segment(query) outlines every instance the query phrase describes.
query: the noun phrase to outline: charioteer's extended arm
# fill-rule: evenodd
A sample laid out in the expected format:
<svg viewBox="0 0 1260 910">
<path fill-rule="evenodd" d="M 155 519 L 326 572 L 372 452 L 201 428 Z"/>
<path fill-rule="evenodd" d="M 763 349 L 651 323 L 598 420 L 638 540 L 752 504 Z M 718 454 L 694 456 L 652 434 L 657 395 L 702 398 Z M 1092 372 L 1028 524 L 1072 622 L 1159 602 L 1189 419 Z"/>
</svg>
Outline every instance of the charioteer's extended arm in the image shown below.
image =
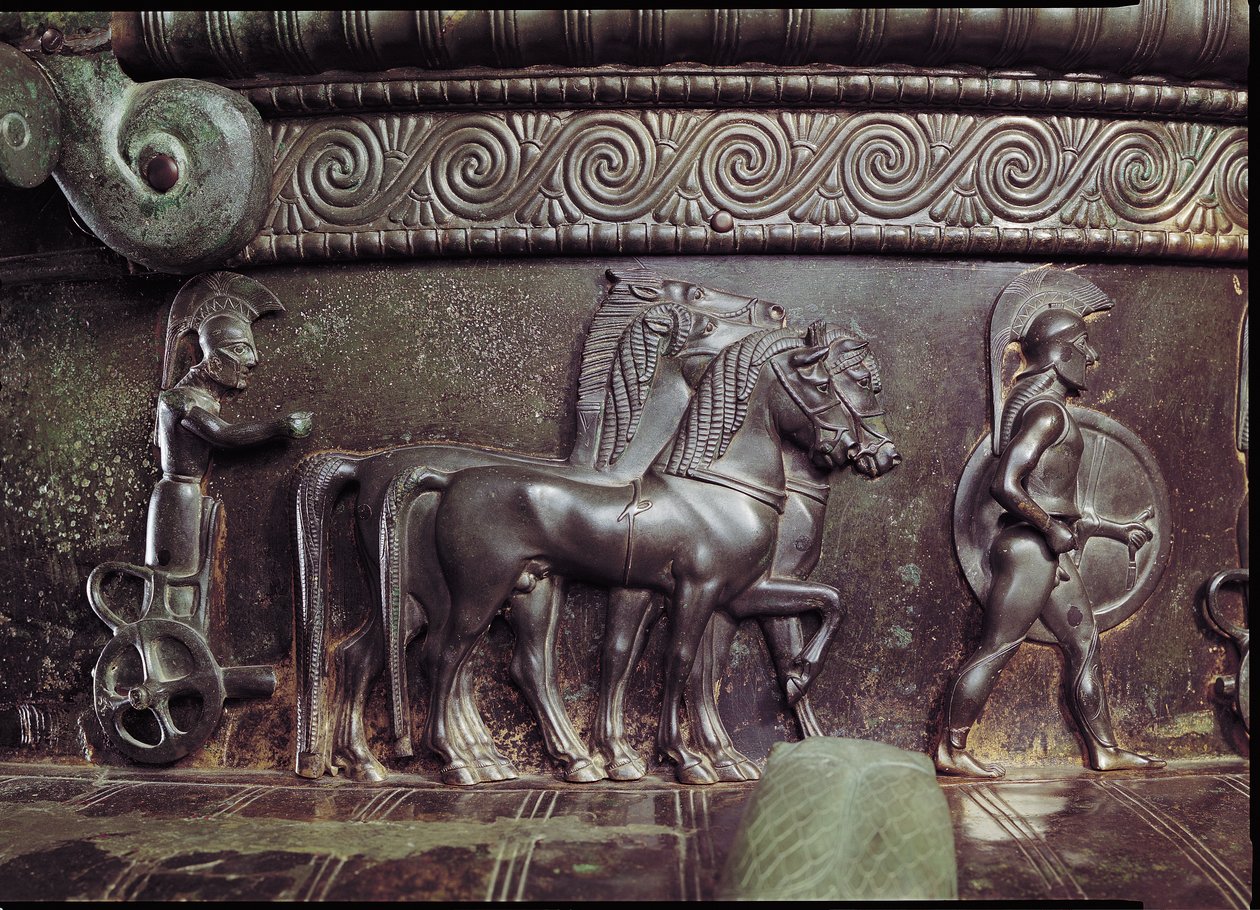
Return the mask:
<svg viewBox="0 0 1260 910">
<path fill-rule="evenodd" d="M 1066 427 L 1066 416 L 1061 408 L 1049 402 L 1038 402 L 1029 406 L 1023 415 L 1018 432 L 1002 453 L 990 491 L 994 498 L 1009 512 L 1022 518 L 1045 534 L 1047 544 L 1055 554 L 1071 551 L 1076 545 L 1074 532 L 1067 524 L 1052 517 L 1033 500 L 1026 487 L 1027 477 L 1036 467 L 1044 454 L 1060 437 Z"/>
<path fill-rule="evenodd" d="M 227 448 L 251 445 L 280 437 L 302 438 L 310 433 L 312 413 L 308 412 L 295 412 L 284 417 L 271 420 L 230 423 L 200 407 L 191 407 L 180 421 L 182 426 L 214 446 Z"/>
</svg>

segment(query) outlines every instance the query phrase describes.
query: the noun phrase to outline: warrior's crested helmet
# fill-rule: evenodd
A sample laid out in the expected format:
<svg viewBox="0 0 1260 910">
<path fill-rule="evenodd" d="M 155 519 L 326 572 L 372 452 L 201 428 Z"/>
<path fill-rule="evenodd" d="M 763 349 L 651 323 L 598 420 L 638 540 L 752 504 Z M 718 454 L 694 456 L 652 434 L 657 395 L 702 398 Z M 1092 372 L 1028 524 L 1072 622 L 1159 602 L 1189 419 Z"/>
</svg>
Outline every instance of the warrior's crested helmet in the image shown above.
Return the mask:
<svg viewBox="0 0 1260 910">
<path fill-rule="evenodd" d="M 1026 364 L 1024 376 L 1042 372 L 1071 357 L 1074 349 L 1072 343 L 1087 331 L 1085 321 L 1072 309 L 1049 308 L 1039 313 L 1029 322 L 1020 341 Z"/>
<path fill-rule="evenodd" d="M 1096 285 L 1076 273 L 1044 267 L 1024 273 L 1009 283 L 999 295 L 990 317 L 989 334 L 989 370 L 992 423 L 991 441 L 994 455 L 1000 454 L 1003 403 L 1002 388 L 1002 368 L 1003 358 L 1010 343 L 1018 343 L 1025 359 L 1024 377 L 1040 373 L 1072 358 L 1075 351 L 1073 344 L 1086 330 L 1085 316 L 1109 309 L 1115 304 Z"/>
</svg>

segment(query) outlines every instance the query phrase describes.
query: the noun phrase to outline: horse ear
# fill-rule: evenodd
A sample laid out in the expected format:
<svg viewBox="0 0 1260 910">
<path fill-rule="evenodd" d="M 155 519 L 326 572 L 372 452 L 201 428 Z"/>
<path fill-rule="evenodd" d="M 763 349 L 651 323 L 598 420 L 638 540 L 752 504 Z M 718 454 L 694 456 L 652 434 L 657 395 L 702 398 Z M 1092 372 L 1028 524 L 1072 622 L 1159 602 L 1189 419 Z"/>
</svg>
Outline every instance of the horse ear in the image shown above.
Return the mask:
<svg viewBox="0 0 1260 910">
<path fill-rule="evenodd" d="M 648 285 L 631 283 L 627 285 L 632 294 L 639 299 L 646 301 L 654 301 L 660 298 L 662 291 L 658 288 L 654 288 Z"/>
<path fill-rule="evenodd" d="M 789 360 L 790 365 L 795 369 L 801 369 L 818 362 L 827 356 L 829 349 L 827 346 L 823 345 L 794 353 Z"/>
</svg>

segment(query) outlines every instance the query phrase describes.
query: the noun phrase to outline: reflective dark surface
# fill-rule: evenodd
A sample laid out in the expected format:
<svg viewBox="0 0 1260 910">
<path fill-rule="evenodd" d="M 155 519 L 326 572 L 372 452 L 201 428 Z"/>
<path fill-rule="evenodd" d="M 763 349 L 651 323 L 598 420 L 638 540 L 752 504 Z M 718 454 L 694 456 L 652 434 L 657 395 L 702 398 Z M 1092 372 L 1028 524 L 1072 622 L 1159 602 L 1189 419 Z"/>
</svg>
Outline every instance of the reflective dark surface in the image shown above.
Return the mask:
<svg viewBox="0 0 1260 910">
<path fill-rule="evenodd" d="M 712 898 L 752 783 L 687 789 L 653 775 L 641 782 L 575 786 L 535 777 L 476 791 L 454 790 L 428 780 L 402 775 L 394 786 L 298 781 L 287 773 L 156 774 L 5 764 L 0 767 L 0 893 L 10 900 L 112 899 L 579 900 L 583 899 L 660 900 Z M 1152 907 L 1247 907 L 1252 893 L 1252 852 L 1248 838 L 1249 774 L 1241 763 L 1176 763 L 1157 779 L 1122 772 L 1109 775 L 1022 769 L 1000 782 L 941 781 L 954 823 L 960 898 L 1014 901 L 1107 899 L 1140 901 Z"/>
</svg>

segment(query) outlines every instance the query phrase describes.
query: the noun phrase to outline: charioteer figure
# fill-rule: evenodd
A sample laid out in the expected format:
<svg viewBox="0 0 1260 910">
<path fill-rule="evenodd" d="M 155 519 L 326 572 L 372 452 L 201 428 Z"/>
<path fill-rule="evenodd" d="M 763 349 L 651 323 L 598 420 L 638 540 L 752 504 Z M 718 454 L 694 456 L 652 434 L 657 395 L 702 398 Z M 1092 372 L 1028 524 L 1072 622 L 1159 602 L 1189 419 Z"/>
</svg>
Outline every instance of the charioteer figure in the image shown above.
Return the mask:
<svg viewBox="0 0 1260 910">
<path fill-rule="evenodd" d="M 250 277 L 219 271 L 191 279 L 175 296 L 168 322 L 162 386 L 158 399 L 154 439 L 159 448 L 162 472 L 149 500 L 144 565 L 104 562 L 89 575 L 87 590 L 90 606 L 113 633 L 94 669 L 94 707 L 111 746 L 133 760 L 154 764 L 170 763 L 201 747 L 217 725 L 226 698 L 269 697 L 275 689 L 275 673 L 270 666 L 223 667 L 216 660 L 208 636 L 217 578 L 215 552 L 223 506 L 204 492 L 213 450 L 246 446 L 281 437 L 304 437 L 310 433 L 312 414 L 299 411 L 275 420 L 228 422 L 220 414 L 222 399 L 247 387 L 249 374 L 259 362 L 251 324 L 264 314 L 284 312 L 273 293 Z M 127 575 L 143 583 L 144 594 L 137 618 L 124 618 L 107 602 L 106 582 Z M 180 343 L 189 333 L 197 336 L 202 358 L 177 380 Z M 176 716 L 175 705 L 185 699 L 198 706 L 190 716 Z M 185 661 L 166 661 L 167 653 L 187 654 Z"/>
<path fill-rule="evenodd" d="M 1100 536 L 1122 542 L 1129 548 L 1131 572 L 1134 554 L 1152 540 L 1148 511 L 1136 520 L 1120 521 L 1098 516 L 1088 495 L 1085 509 L 1078 501 L 1078 481 L 1084 448 L 1083 434 L 1068 402 L 1086 389 L 1086 372 L 1099 358 L 1089 341 L 1085 317 L 1114 305 L 1095 285 L 1073 273 L 1043 269 L 1020 275 L 999 297 L 991 317 L 989 363 L 993 406 L 992 453 L 998 459 L 989 492 L 1004 510 L 988 552 L 992 583 L 985 603 L 982 642 L 948 686 L 943 729 L 934 760 L 943 773 L 992 778 L 1004 775 L 1002 767 L 982 763 L 966 750 L 967 735 L 984 708 L 998 677 L 1039 618 L 1054 636 L 1066 656 L 1065 690 L 1068 704 L 1087 746 L 1089 765 L 1098 771 L 1162 767 L 1165 762 L 1118 747 L 1101 679 L 1098 622 L 1079 570 L 1080 555 L 1087 539 Z M 1026 365 L 1003 403 L 1002 362 L 1007 346 L 1018 342 Z"/>
<path fill-rule="evenodd" d="M 156 484 L 150 500 L 147 523 L 145 565 L 178 577 L 197 573 L 205 556 L 202 540 L 212 536 L 219 504 L 203 494 L 202 488 L 214 449 L 248 446 L 276 438 L 300 438 L 310 434 L 312 413 L 298 411 L 276 419 L 231 423 L 221 417 L 222 398 L 245 389 L 258 358 L 251 324 L 266 313 L 284 313 L 284 307 L 270 290 L 250 277 L 217 271 L 196 278 L 184 285 L 173 303 L 169 315 L 162 389 L 158 401 L 154 440 L 161 452 L 162 477 Z M 176 382 L 178 347 L 183 336 L 196 333 L 203 357 Z M 193 590 L 188 588 L 171 592 L 174 598 L 192 596 Z M 184 611 L 174 602 L 171 609 L 178 614 L 192 613 L 191 602 Z"/>
</svg>

